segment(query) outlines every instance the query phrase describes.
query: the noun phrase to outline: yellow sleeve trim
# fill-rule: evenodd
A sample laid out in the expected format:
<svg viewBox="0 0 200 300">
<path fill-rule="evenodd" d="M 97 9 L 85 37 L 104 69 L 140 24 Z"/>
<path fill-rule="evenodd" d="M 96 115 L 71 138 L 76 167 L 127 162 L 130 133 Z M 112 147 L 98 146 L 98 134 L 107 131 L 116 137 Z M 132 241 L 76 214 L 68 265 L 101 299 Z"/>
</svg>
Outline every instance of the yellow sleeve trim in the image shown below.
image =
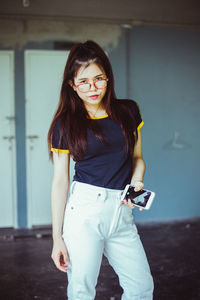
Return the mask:
<svg viewBox="0 0 200 300">
<path fill-rule="evenodd" d="M 51 148 L 52 153 L 53 152 L 62 153 L 69 153 L 71 152 L 67 149 L 61 149 Z"/>
<path fill-rule="evenodd" d="M 143 127 L 144 123 L 143 121 L 138 125 L 137 130 L 139 130 Z"/>
</svg>

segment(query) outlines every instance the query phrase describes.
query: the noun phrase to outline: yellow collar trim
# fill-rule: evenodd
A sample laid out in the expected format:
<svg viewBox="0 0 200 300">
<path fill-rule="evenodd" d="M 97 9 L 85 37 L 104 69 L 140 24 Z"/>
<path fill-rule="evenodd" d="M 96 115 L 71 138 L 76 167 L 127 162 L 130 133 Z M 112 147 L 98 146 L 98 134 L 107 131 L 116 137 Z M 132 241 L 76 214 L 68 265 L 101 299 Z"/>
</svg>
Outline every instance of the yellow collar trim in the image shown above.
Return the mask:
<svg viewBox="0 0 200 300">
<path fill-rule="evenodd" d="M 90 119 L 101 119 L 109 117 L 108 116 L 108 114 L 104 114 L 106 115 L 93 117 L 91 115 Z"/>
</svg>

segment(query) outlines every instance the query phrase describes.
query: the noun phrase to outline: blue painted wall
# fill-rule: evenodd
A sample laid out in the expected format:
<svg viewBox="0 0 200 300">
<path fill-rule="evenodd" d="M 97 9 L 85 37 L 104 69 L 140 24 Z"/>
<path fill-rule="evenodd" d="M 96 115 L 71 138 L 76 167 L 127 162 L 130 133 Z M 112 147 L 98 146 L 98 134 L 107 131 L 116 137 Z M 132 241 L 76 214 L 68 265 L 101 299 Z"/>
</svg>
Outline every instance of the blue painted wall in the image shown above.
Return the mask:
<svg viewBox="0 0 200 300">
<path fill-rule="evenodd" d="M 111 63 L 114 75 L 115 87 L 115 91 L 118 98 L 124 98 L 128 97 L 127 84 L 127 59 L 126 61 L 127 53 L 127 36 L 125 31 L 123 31 L 120 39 L 118 45 L 118 47 L 111 52 L 108 56 Z"/>
<path fill-rule="evenodd" d="M 136 27 L 131 32 L 131 97 L 139 102 L 142 114 L 145 124 L 143 128 L 143 152 L 147 167 L 145 179 L 146 188 L 150 188 L 157 193 L 154 204 L 149 212 L 136 213 L 136 220 L 162 220 L 195 217 L 200 215 L 199 185 L 199 172 L 200 162 L 199 158 L 200 142 L 199 134 L 200 116 L 200 32 L 191 30 L 176 29 L 149 27 Z M 174 141 L 174 147 L 172 142 L 177 135 L 177 140 Z"/>
</svg>

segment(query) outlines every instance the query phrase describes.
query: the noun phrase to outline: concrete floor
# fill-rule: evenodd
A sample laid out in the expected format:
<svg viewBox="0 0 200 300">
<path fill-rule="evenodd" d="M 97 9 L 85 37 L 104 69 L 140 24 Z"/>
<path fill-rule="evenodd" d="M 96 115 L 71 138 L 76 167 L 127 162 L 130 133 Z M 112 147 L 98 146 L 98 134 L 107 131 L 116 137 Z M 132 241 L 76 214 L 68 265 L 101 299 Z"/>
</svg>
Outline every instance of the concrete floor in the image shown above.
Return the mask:
<svg viewBox="0 0 200 300">
<path fill-rule="evenodd" d="M 141 239 L 142 240 L 147 254 L 155 284 L 154 300 L 195 300 L 200 299 L 200 218 L 196 219 L 166 223 L 159 223 L 137 224 Z M 27 229 L 14 230 L 10 229 L 0 229 L 0 300 L 27 300 L 31 299 L 54 300 L 66 300 L 65 294 L 67 282 L 65 274 L 56 269 L 50 257 L 52 245 L 51 234 L 50 228 L 29 230 Z M 113 270 L 108 264 L 107 260 L 103 258 L 102 264 L 97 287 L 97 292 L 95 300 L 119 300 L 122 291 L 119 285 L 117 277 Z"/>
</svg>

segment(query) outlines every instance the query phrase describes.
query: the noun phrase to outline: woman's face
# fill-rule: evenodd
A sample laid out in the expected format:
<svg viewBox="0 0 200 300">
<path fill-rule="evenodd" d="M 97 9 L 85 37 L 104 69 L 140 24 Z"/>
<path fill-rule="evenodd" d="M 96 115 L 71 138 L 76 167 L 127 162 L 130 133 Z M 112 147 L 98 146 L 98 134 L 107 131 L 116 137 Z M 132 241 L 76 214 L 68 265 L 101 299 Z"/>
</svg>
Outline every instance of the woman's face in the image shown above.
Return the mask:
<svg viewBox="0 0 200 300">
<path fill-rule="evenodd" d="M 78 70 L 77 74 L 74 79 L 74 83 L 73 88 L 81 99 L 82 99 L 86 107 L 87 106 L 96 105 L 100 105 L 103 98 L 106 92 L 107 86 L 106 75 L 103 69 L 99 69 L 101 68 L 96 64 L 94 63 L 90 63 L 86 68 L 83 66 Z"/>
</svg>

